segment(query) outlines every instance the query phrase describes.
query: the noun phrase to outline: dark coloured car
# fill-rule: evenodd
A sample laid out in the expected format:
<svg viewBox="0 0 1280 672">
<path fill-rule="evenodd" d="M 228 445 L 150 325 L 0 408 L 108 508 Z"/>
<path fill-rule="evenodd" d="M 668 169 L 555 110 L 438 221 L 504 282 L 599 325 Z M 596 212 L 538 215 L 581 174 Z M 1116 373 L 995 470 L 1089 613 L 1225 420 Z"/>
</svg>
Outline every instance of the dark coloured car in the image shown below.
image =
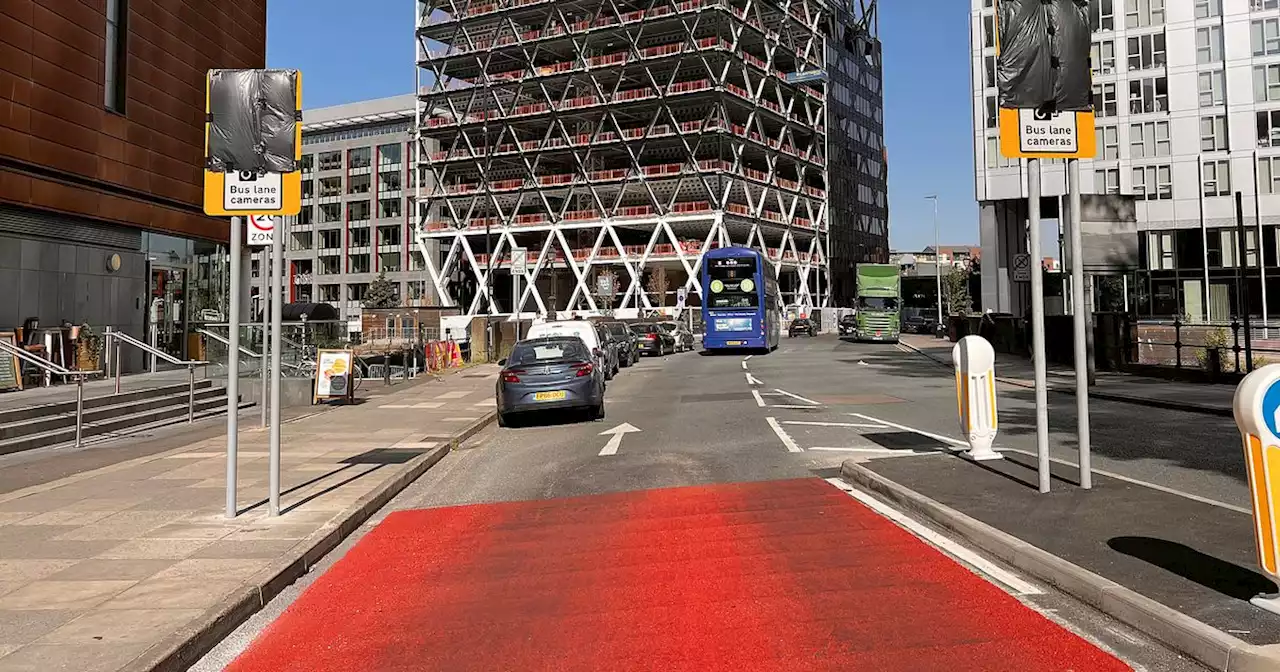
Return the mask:
<svg viewBox="0 0 1280 672">
<path fill-rule="evenodd" d="M 798 318 L 793 320 L 789 328 L 789 337 L 795 337 L 799 335 L 803 335 L 811 337 L 816 335 L 816 328 L 812 320 L 805 318 Z"/>
<path fill-rule="evenodd" d="M 613 321 L 602 323 L 619 344 L 618 361 L 621 367 L 628 367 L 638 361 L 640 356 L 638 349 L 638 336 L 633 332 L 622 322 Z"/>
<path fill-rule="evenodd" d="M 638 334 L 638 351 L 643 355 L 660 356 L 675 352 L 675 341 L 672 335 L 655 323 L 637 323 L 629 325 L 630 329 Z"/>
<path fill-rule="evenodd" d="M 845 314 L 840 320 L 838 324 L 838 328 L 840 336 L 847 336 L 856 334 L 857 322 L 857 317 L 853 314 Z"/>
<path fill-rule="evenodd" d="M 605 374 L 606 380 L 612 380 L 619 370 L 622 344 L 603 323 L 594 323 L 594 327 L 604 355 L 606 369 Z"/>
<path fill-rule="evenodd" d="M 693 334 L 684 325 L 677 322 L 659 322 L 659 326 L 665 330 L 673 337 L 675 344 L 675 352 L 681 352 L 694 350 L 695 344 L 695 340 Z"/>
<path fill-rule="evenodd" d="M 592 419 L 604 418 L 605 373 L 597 364 L 597 359 L 579 337 L 557 336 L 521 341 L 514 346 L 510 357 L 499 362 L 503 366 L 496 385 L 496 396 L 499 426 L 507 426 L 511 415 L 556 409 L 581 408 L 588 409 Z"/>
<path fill-rule="evenodd" d="M 903 333 L 930 334 L 933 330 L 933 323 L 929 318 L 923 315 L 912 315 L 904 318 L 902 329 Z"/>
</svg>

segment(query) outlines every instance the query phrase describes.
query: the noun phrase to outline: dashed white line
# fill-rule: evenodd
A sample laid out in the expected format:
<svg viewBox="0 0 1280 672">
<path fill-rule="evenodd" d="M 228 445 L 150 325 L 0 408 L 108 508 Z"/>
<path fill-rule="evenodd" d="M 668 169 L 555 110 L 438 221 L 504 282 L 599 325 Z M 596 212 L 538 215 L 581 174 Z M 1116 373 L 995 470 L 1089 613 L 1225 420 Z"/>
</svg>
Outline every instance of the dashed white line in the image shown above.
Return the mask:
<svg viewBox="0 0 1280 672">
<path fill-rule="evenodd" d="M 987 559 L 900 512 L 879 500 L 854 488 L 839 478 L 827 478 L 828 482 L 879 514 L 899 525 L 994 581 L 1004 585 L 1016 595 L 1038 595 L 1044 593 L 1039 587 L 1000 567 Z"/>
<path fill-rule="evenodd" d="M 879 424 L 863 423 L 829 422 L 821 421 L 782 421 L 782 424 L 797 425 L 832 427 L 841 427 L 871 429 L 887 429 L 886 425 Z"/>
<path fill-rule="evenodd" d="M 750 391 L 754 397 L 756 402 L 759 407 L 765 407 L 766 405 L 758 390 L 753 390 Z"/>
<path fill-rule="evenodd" d="M 804 452 L 799 446 L 787 433 L 781 426 L 775 418 L 767 416 L 766 420 L 770 426 L 789 452 L 795 453 Z"/>
<path fill-rule="evenodd" d="M 816 406 L 820 406 L 820 403 L 781 389 L 775 388 L 775 391 L 779 393 L 800 401 Z"/>
</svg>

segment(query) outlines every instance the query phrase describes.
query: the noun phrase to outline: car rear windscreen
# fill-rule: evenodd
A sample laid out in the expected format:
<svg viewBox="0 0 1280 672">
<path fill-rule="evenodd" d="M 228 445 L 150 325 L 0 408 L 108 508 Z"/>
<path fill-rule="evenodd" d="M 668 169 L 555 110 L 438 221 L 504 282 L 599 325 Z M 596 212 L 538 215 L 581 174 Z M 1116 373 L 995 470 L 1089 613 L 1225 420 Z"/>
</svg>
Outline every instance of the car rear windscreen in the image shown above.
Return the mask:
<svg viewBox="0 0 1280 672">
<path fill-rule="evenodd" d="M 589 358 L 586 347 L 580 339 L 563 338 L 565 339 L 551 339 L 519 343 L 514 347 L 511 355 L 508 360 L 509 365 L 550 364 L 571 361 L 587 361 Z"/>
</svg>

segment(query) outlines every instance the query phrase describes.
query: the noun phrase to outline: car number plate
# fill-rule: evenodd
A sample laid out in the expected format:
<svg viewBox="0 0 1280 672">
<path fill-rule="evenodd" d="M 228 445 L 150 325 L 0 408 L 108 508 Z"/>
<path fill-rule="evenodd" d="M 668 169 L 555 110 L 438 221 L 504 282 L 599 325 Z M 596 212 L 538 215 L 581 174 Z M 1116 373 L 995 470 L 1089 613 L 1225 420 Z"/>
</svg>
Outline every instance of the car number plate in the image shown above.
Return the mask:
<svg viewBox="0 0 1280 672">
<path fill-rule="evenodd" d="M 730 346 L 736 346 L 743 345 L 746 343 L 743 341 L 726 341 L 726 344 Z"/>
<path fill-rule="evenodd" d="M 563 400 L 567 397 L 567 393 L 564 391 L 552 391 L 548 392 L 541 392 L 535 393 L 534 397 L 536 401 L 554 401 Z"/>
</svg>

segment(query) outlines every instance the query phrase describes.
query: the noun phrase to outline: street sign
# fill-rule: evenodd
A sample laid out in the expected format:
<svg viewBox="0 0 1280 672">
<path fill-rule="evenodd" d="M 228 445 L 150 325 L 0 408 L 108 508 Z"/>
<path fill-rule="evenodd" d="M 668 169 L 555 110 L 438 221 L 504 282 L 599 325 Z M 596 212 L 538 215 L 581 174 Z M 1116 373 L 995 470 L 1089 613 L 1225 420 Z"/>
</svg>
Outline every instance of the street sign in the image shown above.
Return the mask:
<svg viewBox="0 0 1280 672">
<path fill-rule="evenodd" d="M 527 274 L 527 248 L 518 247 L 512 249 L 511 256 L 511 271 L 513 274 L 523 276 Z"/>
<path fill-rule="evenodd" d="M 677 290 L 677 308 L 681 309 L 685 307 L 687 296 L 687 288 L 682 287 Z"/>
<path fill-rule="evenodd" d="M 255 110 L 253 102 L 271 98 L 262 92 L 214 90 L 213 81 L 227 81 L 227 74 L 245 73 L 261 75 L 260 80 L 275 82 L 289 81 L 293 82 L 294 109 L 289 112 L 300 122 L 302 105 L 301 73 L 294 71 L 266 70 L 229 71 L 225 70 L 210 70 L 206 82 L 206 115 L 205 134 L 206 152 L 212 155 L 211 139 L 221 138 L 218 145 L 223 149 L 249 146 L 275 148 L 280 146 L 278 117 L 271 117 Z M 205 160 L 203 210 L 210 216 L 231 217 L 255 215 L 294 216 L 301 211 L 302 178 L 300 170 L 281 172 L 231 169 L 215 157 Z M 245 107 L 268 128 L 249 129 L 243 133 L 228 133 L 225 126 L 216 137 L 213 128 L 219 123 L 214 111 L 226 116 L 236 117 L 238 111 L 219 109 L 228 106 Z M 300 162 L 302 153 L 302 123 L 293 123 L 294 134 L 292 148 L 296 166 Z M 287 76 L 279 77 L 283 71 Z"/>
<path fill-rule="evenodd" d="M 1032 109 L 1002 109 L 999 112 L 1000 153 L 1007 158 L 1093 158 L 1096 154 L 1095 118 L 1093 112 L 1064 112 L 1044 114 Z"/>
<path fill-rule="evenodd" d="M 1031 278 L 1031 255 L 1026 253 L 1020 253 L 1013 256 L 1013 262 L 1011 272 L 1013 282 L 1030 282 Z"/>
<path fill-rule="evenodd" d="M 263 215 L 252 215 L 248 217 L 249 224 L 248 229 L 248 244 L 252 246 L 268 246 L 272 244 L 274 239 L 274 221 L 271 216 Z"/>
<path fill-rule="evenodd" d="M 608 271 L 603 271 L 596 277 L 597 289 L 597 293 L 602 296 L 611 297 L 615 294 L 615 278 L 612 272 Z"/>
</svg>

